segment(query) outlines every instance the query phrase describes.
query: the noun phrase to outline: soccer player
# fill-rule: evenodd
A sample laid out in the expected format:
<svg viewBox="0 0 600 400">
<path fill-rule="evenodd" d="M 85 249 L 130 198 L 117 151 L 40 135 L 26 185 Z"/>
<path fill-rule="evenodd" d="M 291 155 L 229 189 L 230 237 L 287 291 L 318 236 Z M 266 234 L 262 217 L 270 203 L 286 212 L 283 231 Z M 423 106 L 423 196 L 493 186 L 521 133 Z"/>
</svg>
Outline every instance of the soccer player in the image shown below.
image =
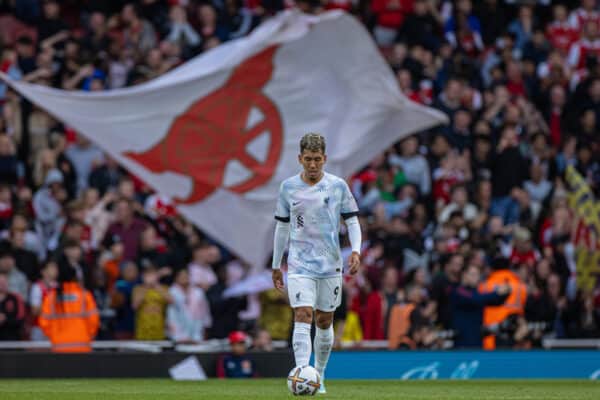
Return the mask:
<svg viewBox="0 0 600 400">
<path fill-rule="evenodd" d="M 316 326 L 314 345 L 315 353 L 315 367 L 324 381 L 324 373 L 334 341 L 333 322 L 334 312 L 341 302 L 343 262 L 340 250 L 339 237 L 340 217 L 345 220 L 352 249 L 349 261 L 349 272 L 354 275 L 358 270 L 360 263 L 361 233 L 356 202 L 345 180 L 323 171 L 326 159 L 324 138 L 320 134 L 310 133 L 302 136 L 298 159 L 303 168 L 301 173 L 285 180 L 281 183 L 275 218 L 276 222 L 272 276 L 275 287 L 280 290 L 284 289 L 283 277 L 280 267 L 285 247 L 289 237 L 287 290 L 291 306 L 294 310 L 293 349 L 297 366 L 308 366 L 311 353 L 311 326 L 314 314 Z M 322 384 L 319 393 L 325 393 L 325 388 Z"/>
</svg>

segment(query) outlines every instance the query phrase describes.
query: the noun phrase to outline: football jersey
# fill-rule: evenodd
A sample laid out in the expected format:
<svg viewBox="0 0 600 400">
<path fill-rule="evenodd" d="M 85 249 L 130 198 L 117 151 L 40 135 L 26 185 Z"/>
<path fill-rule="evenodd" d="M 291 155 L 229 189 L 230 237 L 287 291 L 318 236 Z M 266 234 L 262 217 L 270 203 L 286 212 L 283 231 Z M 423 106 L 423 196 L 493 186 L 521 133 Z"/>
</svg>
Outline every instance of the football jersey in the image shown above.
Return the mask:
<svg viewBox="0 0 600 400">
<path fill-rule="evenodd" d="M 287 179 L 281 183 L 275 218 L 278 220 L 290 223 L 290 230 L 288 260 L 288 273 L 312 277 L 329 277 L 341 274 L 343 269 L 343 261 L 340 249 L 339 239 L 340 217 L 346 219 L 358 214 L 358 208 L 355 200 L 345 180 L 325 172 L 322 179 L 312 186 L 303 181 L 300 174 Z"/>
</svg>

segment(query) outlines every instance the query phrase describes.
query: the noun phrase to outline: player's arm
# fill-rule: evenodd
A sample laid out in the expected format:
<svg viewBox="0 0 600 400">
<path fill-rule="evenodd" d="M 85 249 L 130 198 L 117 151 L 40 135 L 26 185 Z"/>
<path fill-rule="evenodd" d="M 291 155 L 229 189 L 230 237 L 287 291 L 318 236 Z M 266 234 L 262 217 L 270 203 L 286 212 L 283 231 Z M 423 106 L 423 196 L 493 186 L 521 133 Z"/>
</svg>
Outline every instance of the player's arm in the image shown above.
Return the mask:
<svg viewBox="0 0 600 400">
<path fill-rule="evenodd" d="M 358 218 L 357 216 L 353 216 L 345 220 L 348 232 L 349 240 L 351 245 L 352 251 L 349 261 L 350 272 L 353 276 L 357 272 L 360 265 L 360 254 L 362 238 L 362 234 Z"/>
<path fill-rule="evenodd" d="M 284 251 L 289 237 L 290 228 L 289 224 L 290 220 L 289 203 L 285 195 L 283 184 L 280 189 L 276 213 L 275 215 L 276 223 L 274 238 L 274 243 L 272 267 L 272 277 L 274 285 L 277 289 L 281 290 L 284 288 L 282 271 L 280 269 Z"/>
<path fill-rule="evenodd" d="M 354 198 L 347 184 L 344 183 L 344 189 L 341 207 L 341 215 L 344 220 L 347 227 L 349 239 L 351 245 L 352 251 L 349 261 L 349 272 L 353 275 L 357 273 L 360 265 L 360 254 L 361 250 L 362 234 L 358 217 L 358 207 Z"/>
</svg>

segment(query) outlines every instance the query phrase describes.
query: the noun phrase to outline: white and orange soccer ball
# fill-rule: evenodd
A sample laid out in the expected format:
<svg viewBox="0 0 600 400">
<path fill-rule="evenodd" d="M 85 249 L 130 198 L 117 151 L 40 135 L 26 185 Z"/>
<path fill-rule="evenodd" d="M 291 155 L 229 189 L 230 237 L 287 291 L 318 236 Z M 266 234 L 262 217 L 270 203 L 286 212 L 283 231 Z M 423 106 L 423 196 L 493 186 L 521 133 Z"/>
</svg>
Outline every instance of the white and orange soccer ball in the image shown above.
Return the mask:
<svg viewBox="0 0 600 400">
<path fill-rule="evenodd" d="M 289 390 L 293 394 L 299 396 L 311 396 L 315 395 L 321 386 L 321 378 L 316 369 L 310 366 L 299 366 L 294 368 L 289 372 L 287 380 Z"/>
</svg>

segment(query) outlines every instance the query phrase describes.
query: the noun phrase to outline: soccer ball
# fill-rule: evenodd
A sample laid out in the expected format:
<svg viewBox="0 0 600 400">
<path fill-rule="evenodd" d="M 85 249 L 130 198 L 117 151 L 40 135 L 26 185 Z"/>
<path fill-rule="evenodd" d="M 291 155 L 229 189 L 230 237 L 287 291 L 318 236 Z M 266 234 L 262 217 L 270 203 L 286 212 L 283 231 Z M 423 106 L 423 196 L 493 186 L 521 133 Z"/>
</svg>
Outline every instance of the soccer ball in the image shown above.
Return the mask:
<svg viewBox="0 0 600 400">
<path fill-rule="evenodd" d="M 287 381 L 290 392 L 295 395 L 304 396 L 304 395 L 313 396 L 319 389 L 321 385 L 321 378 L 316 369 L 310 366 L 299 366 L 292 369 L 288 375 Z"/>
</svg>

